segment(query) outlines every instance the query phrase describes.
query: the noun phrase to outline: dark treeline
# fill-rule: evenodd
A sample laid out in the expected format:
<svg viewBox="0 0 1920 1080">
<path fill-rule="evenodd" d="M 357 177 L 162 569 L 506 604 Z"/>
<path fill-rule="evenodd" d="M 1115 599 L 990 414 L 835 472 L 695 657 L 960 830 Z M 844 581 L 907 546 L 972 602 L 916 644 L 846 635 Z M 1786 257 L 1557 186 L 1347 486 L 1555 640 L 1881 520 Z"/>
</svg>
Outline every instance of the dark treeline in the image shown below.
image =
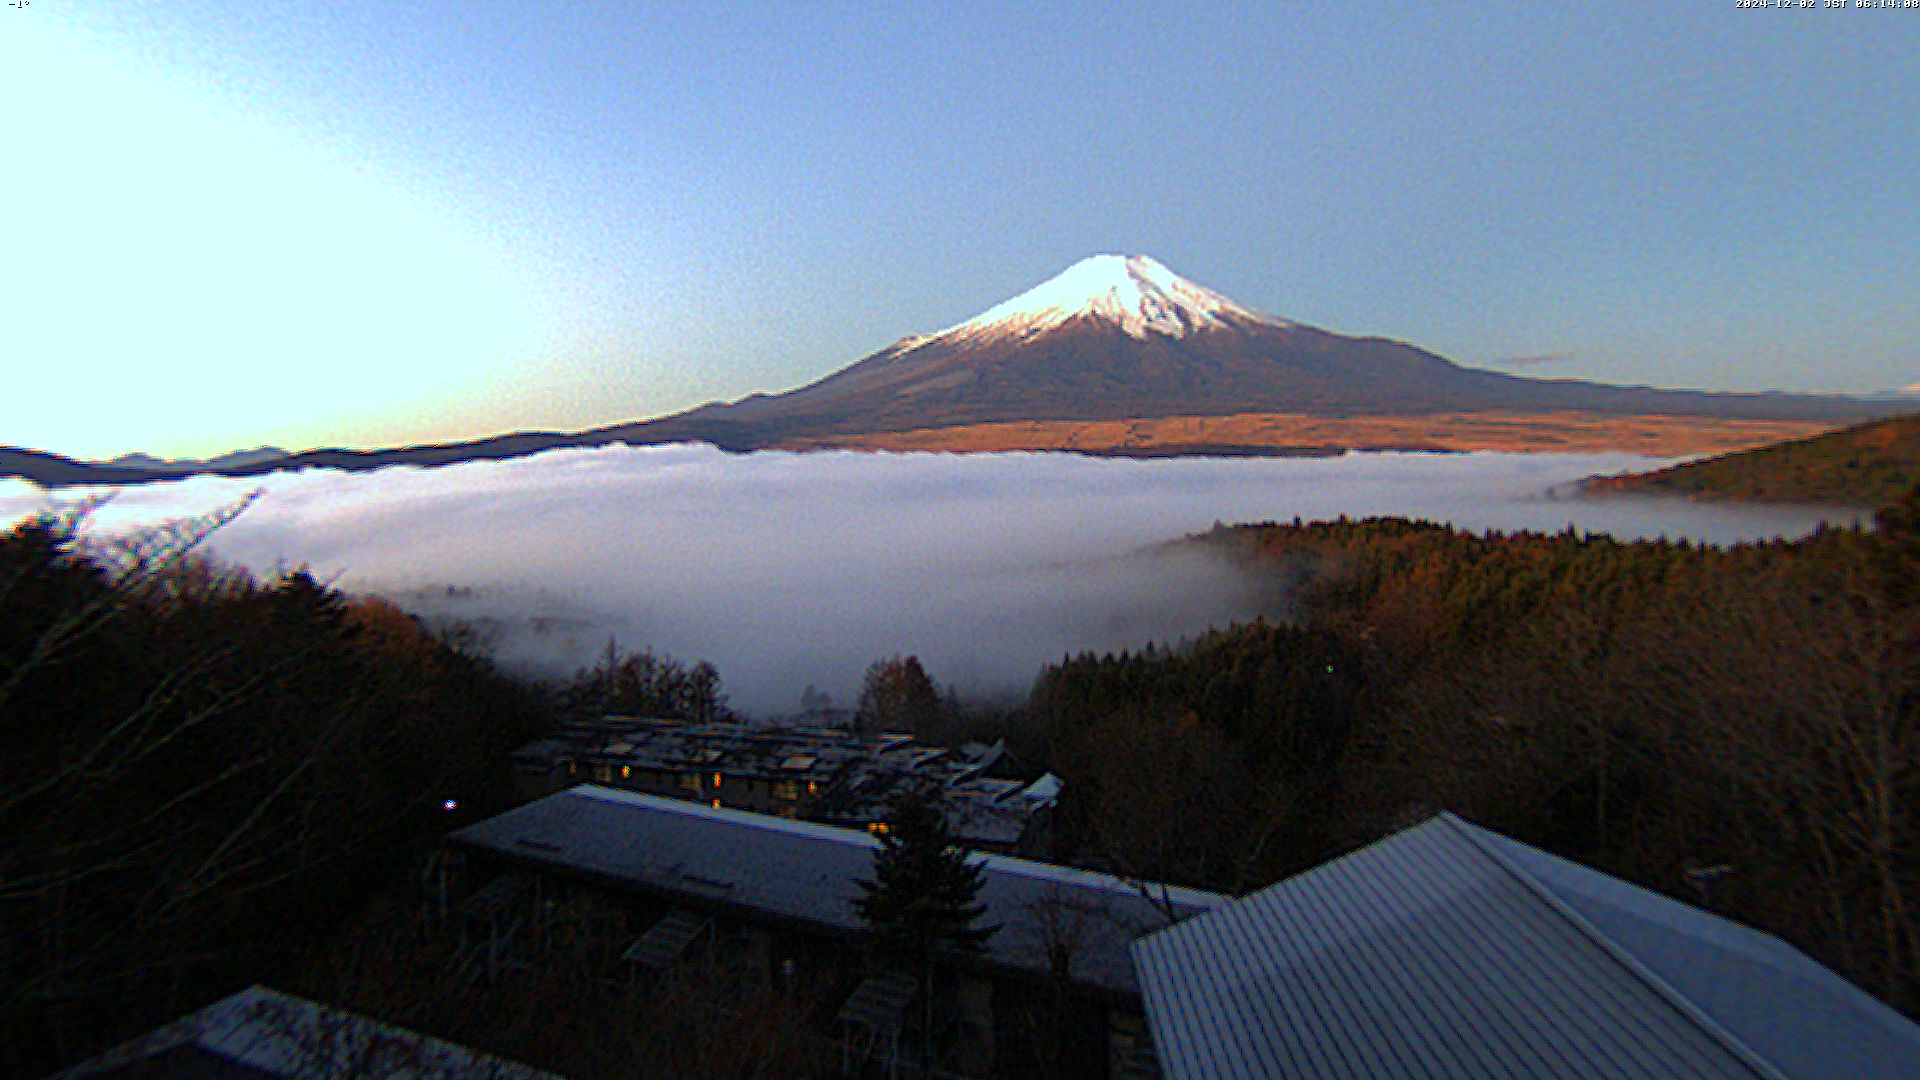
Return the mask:
<svg viewBox="0 0 1920 1080">
<path fill-rule="evenodd" d="M 349 600 L 302 570 L 265 583 L 194 556 L 193 549 L 226 514 L 117 542 L 80 540 L 83 513 L 31 519 L 0 535 L 0 1058 L 6 1075 L 34 1075 L 104 1044 L 152 1028 L 246 983 L 271 977 L 280 956 L 352 915 L 370 894 L 404 877 L 409 858 L 450 824 L 470 819 L 506 790 L 510 747 L 539 729 L 543 716 L 526 694 L 379 600 Z"/>
<path fill-rule="evenodd" d="M 1233 627 L 1176 650 L 1070 659 L 1043 672 L 1033 696 L 1033 739 L 1067 780 L 1061 835 L 1079 854 L 1130 872 L 1234 890 L 1260 885 L 1444 808 L 1653 888 L 1778 933 L 1910 1013 L 1920 1006 L 1920 493 L 1880 515 L 1875 531 L 1824 530 L 1804 540 L 1714 548 L 1575 535 L 1476 535 L 1396 519 L 1218 530 L 1204 540 L 1291 578 L 1299 609 L 1294 624 Z"/>
<path fill-rule="evenodd" d="M 672 717 L 700 722 L 729 721 L 739 719 L 729 707 L 717 669 L 707 660 L 689 664 L 645 650 L 624 654 L 611 638 L 602 656 L 593 667 L 580 669 L 569 683 L 560 689 L 559 704 L 564 713 L 578 717 L 617 715 L 641 717 Z"/>
<path fill-rule="evenodd" d="M 1062 832 L 1095 860 L 1129 875 L 1243 891 L 1297 868 L 1321 844 L 1304 844 L 1298 830 L 1323 820 L 1330 778 L 1346 747 L 1362 677 L 1357 656 L 1337 636 L 1313 627 L 1260 623 L 1207 634 L 1189 647 L 1070 659 L 1043 672 L 1030 705 L 1032 729 L 1043 743 L 1037 752 L 1068 781 Z M 1283 841 L 1274 831 L 1283 825 L 1295 833 Z"/>
</svg>

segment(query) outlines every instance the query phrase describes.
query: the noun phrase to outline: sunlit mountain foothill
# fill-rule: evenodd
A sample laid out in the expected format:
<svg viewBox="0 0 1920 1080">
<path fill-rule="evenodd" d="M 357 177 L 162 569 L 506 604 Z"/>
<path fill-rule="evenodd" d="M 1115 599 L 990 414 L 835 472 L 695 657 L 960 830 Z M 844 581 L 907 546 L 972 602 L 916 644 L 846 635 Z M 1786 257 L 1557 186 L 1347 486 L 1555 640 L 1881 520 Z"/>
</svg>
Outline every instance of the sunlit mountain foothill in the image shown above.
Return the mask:
<svg viewBox="0 0 1920 1080">
<path fill-rule="evenodd" d="M 761 8 L 331 4 L 280 9 L 38 1 L 0 9 L 0 141 L 17 164 L 0 218 L 0 990 L 0 1076 L 60 1080 L 1403 1080 L 1912 1080 L 1920 1066 L 1920 200 L 1918 11 L 1874 3 L 1300 9 L 1256 4 Z"/>
</svg>

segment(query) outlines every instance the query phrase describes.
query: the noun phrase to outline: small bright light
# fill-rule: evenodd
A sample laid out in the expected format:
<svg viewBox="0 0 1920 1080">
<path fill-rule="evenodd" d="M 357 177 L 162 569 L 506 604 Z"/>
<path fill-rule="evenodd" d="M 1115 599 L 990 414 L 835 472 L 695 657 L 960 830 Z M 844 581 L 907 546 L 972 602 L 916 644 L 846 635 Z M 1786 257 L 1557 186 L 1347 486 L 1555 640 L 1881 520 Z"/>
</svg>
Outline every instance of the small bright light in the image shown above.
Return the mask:
<svg viewBox="0 0 1920 1080">
<path fill-rule="evenodd" d="M 445 800 L 442 805 L 444 810 L 450 812 L 458 809 L 458 801 L 450 798 Z"/>
</svg>

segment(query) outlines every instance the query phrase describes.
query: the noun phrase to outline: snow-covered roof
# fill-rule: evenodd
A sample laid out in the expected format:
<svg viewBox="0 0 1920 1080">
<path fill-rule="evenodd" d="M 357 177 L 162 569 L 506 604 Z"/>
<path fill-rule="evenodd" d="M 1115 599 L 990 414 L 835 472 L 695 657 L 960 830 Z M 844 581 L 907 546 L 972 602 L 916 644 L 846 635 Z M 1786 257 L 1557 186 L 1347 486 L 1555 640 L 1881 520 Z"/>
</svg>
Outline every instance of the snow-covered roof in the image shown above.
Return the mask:
<svg viewBox="0 0 1920 1080">
<path fill-rule="evenodd" d="M 1168 1080 L 1286 1077 L 1313 1080 L 1387 1076 L 1557 1078 L 1727 1078 L 1783 1080 L 1890 1080 L 1920 1076 L 1920 1027 L 1779 940 L 1444 814 L 1342 858 L 1138 941 L 1133 949 L 1156 1046 Z"/>
<path fill-rule="evenodd" d="M 1037 806 L 1050 804 L 1057 800 L 1064 782 L 1053 773 L 1049 772 L 1044 774 L 1021 791 L 1021 797 L 1030 804 Z"/>
<path fill-rule="evenodd" d="M 192 1080 L 353 1076 L 380 1077 L 386 1080 L 561 1080 L 559 1076 L 264 987 L 254 986 L 216 1002 L 173 1023 L 57 1074 L 49 1080 Z"/>
</svg>

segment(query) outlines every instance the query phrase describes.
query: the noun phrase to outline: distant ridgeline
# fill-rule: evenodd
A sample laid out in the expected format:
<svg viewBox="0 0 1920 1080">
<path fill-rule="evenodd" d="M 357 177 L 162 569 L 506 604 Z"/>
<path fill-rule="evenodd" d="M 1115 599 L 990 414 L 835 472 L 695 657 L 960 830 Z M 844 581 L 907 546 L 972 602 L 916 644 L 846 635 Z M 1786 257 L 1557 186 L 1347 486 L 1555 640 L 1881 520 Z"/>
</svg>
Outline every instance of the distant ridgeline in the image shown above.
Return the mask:
<svg viewBox="0 0 1920 1080">
<path fill-rule="evenodd" d="M 1920 414 L 1877 420 L 1816 436 L 1686 463 L 1654 472 L 1591 478 L 1582 485 L 1588 494 L 1670 494 L 1709 498 L 1781 502 L 1832 503 L 1877 508 L 1892 505 L 1920 485 Z"/>
</svg>

